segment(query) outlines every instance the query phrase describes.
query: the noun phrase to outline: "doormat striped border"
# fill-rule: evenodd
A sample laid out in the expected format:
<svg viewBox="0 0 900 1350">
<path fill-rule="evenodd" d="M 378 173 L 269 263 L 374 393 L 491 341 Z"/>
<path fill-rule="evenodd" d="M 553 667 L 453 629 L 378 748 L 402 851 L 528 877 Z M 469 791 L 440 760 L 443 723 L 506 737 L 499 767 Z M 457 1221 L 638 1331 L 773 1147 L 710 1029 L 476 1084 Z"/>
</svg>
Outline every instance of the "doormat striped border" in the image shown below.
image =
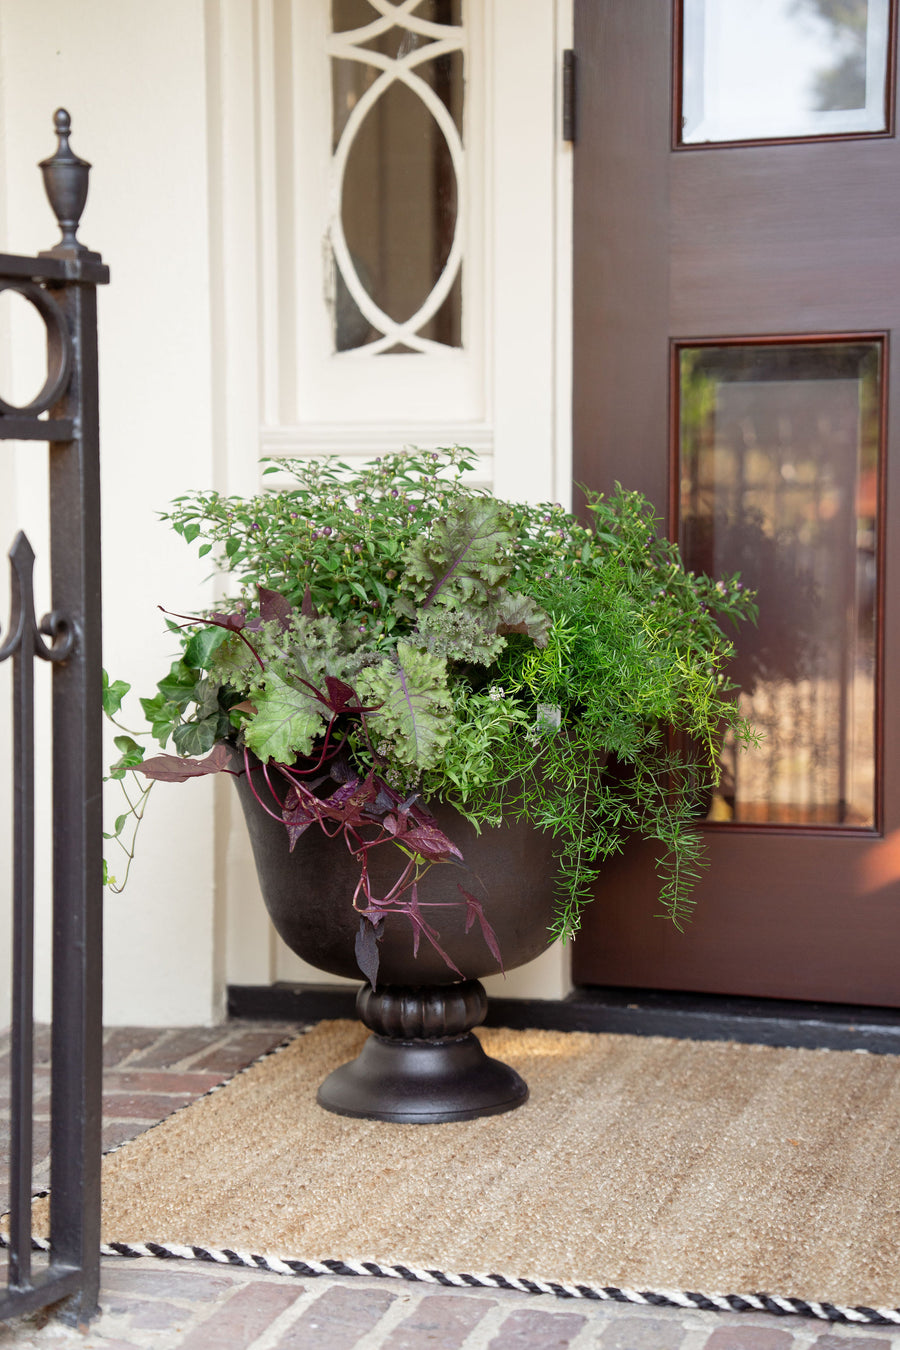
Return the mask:
<svg viewBox="0 0 900 1350">
<path fill-rule="evenodd" d="M 900 1326 L 900 1309 L 852 1307 L 769 1294 L 706 1294 L 692 1291 L 638 1290 L 609 1286 L 595 1288 L 587 1285 L 509 1278 L 499 1274 L 452 1273 L 406 1266 L 337 1260 L 313 1261 L 280 1258 L 225 1249 L 152 1242 L 136 1244 L 118 1243 L 101 1244 L 101 1256 L 187 1261 L 251 1268 L 287 1277 L 375 1277 L 454 1288 L 498 1289 L 534 1295 L 551 1295 L 561 1299 L 600 1301 L 710 1312 L 751 1312 L 785 1316 L 799 1316 L 843 1324 L 889 1326 Z M 50 1242 L 33 1237 L 32 1249 L 48 1254 Z M 6 1235 L 0 1235 L 0 1249 L 9 1245 Z"/>
</svg>

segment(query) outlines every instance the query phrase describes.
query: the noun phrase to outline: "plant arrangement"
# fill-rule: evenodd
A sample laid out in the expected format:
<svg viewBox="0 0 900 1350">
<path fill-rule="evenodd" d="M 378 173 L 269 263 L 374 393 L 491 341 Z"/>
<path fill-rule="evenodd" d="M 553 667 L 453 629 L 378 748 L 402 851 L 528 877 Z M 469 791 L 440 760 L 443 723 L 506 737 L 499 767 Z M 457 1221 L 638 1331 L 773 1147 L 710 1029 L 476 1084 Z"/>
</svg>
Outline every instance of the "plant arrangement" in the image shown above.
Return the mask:
<svg viewBox="0 0 900 1350">
<path fill-rule="evenodd" d="M 693 822 L 717 779 L 720 744 L 726 730 L 746 744 L 754 735 L 741 717 L 726 668 L 733 649 L 720 624 L 755 617 L 755 603 L 737 577 L 716 580 L 686 571 L 673 544 L 659 536 L 653 509 L 640 494 L 619 489 L 607 498 L 588 493 L 589 525 L 557 506 L 500 501 L 470 482 L 475 463 L 470 451 L 455 448 L 433 452 L 403 451 L 353 469 L 333 459 L 267 461 L 264 473 L 278 475 L 278 486 L 249 499 L 196 492 L 177 499 L 164 519 L 233 578 L 236 593 L 217 610 L 198 616 L 168 615 L 182 650 L 152 697 L 140 699 L 152 739 L 176 752 L 149 757 L 131 732 L 115 738 L 121 757 L 112 770 L 130 795 L 112 835 L 131 854 L 128 830 L 143 814 L 147 790 L 124 781 L 135 770 L 151 784 L 220 772 L 248 772 L 257 798 L 284 823 L 292 845 L 309 827 L 342 837 L 361 865 L 356 894 L 347 898 L 361 914 L 357 957 L 374 984 L 380 926 L 387 913 L 403 912 L 415 933 L 440 949 L 439 930 L 423 912 L 418 886 L 429 867 L 460 866 L 460 900 L 490 946 L 495 940 L 453 840 L 439 830 L 427 804 L 446 800 L 479 828 L 522 817 L 553 836 L 559 849 L 558 906 L 553 937 L 573 937 L 605 860 L 634 832 L 659 842 L 660 902 L 678 926 L 687 918 L 704 846 Z M 376 895 L 368 877 L 371 850 L 398 849 L 397 881 L 389 892 Z M 115 720 L 129 685 L 105 684 L 105 707 Z"/>
</svg>

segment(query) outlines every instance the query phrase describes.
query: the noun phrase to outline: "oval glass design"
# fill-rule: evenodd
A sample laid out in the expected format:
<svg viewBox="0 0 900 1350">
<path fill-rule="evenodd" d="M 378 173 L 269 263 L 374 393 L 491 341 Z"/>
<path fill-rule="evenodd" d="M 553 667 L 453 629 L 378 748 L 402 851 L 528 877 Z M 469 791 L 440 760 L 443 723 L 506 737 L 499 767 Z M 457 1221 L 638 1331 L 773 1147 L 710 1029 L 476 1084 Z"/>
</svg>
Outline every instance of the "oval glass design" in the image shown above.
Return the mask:
<svg viewBox="0 0 900 1350">
<path fill-rule="evenodd" d="M 447 264 L 456 230 L 457 194 L 455 173 L 448 145 L 430 110 L 403 84 L 395 83 L 378 99 L 362 123 L 349 152 L 344 173 L 341 214 L 345 240 L 361 283 L 380 309 L 396 321 L 403 324 L 422 308 Z"/>
<path fill-rule="evenodd" d="M 891 0 L 760 0 L 681 0 L 682 97 L 679 144 L 694 145 L 749 140 L 797 138 L 885 132 L 889 127 L 887 84 Z"/>
<path fill-rule="evenodd" d="M 759 747 L 739 753 L 726 748 L 722 786 L 709 811 L 712 821 L 872 828 L 876 822 L 876 709 L 878 630 L 879 451 L 881 438 L 881 342 L 876 340 L 680 347 L 679 353 L 680 542 L 688 567 L 717 576 L 736 573 L 759 593 L 759 627 L 741 633 L 732 675 L 741 688 L 742 709 L 763 737 Z"/>
<path fill-rule="evenodd" d="M 464 67 L 460 0 L 430 0 L 414 6 L 380 3 L 378 19 L 371 19 L 371 6 L 359 0 L 333 0 L 329 49 L 332 59 L 333 208 L 330 237 L 335 275 L 333 286 L 335 350 L 391 355 L 417 353 L 462 346 L 462 198 Z"/>
</svg>

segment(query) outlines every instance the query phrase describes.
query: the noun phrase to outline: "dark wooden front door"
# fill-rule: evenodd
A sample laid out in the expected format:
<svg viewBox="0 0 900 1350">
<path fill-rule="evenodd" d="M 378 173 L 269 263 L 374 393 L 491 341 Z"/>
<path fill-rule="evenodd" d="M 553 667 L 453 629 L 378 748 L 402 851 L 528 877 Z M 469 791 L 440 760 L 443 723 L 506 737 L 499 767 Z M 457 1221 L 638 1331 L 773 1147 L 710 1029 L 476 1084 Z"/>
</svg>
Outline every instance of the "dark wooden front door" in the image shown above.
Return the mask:
<svg viewBox="0 0 900 1350">
<path fill-rule="evenodd" d="M 575 479 L 605 492 L 618 480 L 649 495 L 696 567 L 740 572 L 760 592 L 760 630 L 741 634 L 738 673 L 765 741 L 729 768 L 704 829 L 711 863 L 698 889 L 695 919 L 682 935 L 656 914 L 652 849 L 635 846 L 609 865 L 574 948 L 575 982 L 897 1006 L 900 1002 L 900 152 L 893 130 L 897 6 L 860 3 L 855 19 L 884 27 L 884 42 L 847 27 L 834 37 L 833 70 L 812 71 L 807 124 L 777 121 L 787 71 L 781 28 L 749 54 L 713 27 L 745 1 L 684 0 L 684 14 L 669 0 L 576 0 L 577 136 L 575 155 Z M 814 64 L 833 8 L 822 0 L 783 0 L 784 23 L 800 22 Z M 748 78 L 741 62 L 772 67 L 774 86 Z"/>
</svg>

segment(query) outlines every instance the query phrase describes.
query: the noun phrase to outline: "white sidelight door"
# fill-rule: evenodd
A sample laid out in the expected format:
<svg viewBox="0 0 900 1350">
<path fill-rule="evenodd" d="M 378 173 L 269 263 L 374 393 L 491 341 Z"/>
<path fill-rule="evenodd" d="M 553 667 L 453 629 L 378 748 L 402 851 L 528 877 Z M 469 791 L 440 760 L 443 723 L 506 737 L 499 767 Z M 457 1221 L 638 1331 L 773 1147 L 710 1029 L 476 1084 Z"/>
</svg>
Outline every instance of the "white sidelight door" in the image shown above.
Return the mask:
<svg viewBox="0 0 900 1350">
<path fill-rule="evenodd" d="M 562 140 L 562 51 L 571 45 L 572 0 L 220 0 L 208 8 L 209 116 L 213 198 L 214 322 L 222 336 L 214 375 L 220 491 L 245 493 L 257 490 L 260 456 L 340 453 L 344 459 L 364 458 L 404 446 L 466 445 L 478 452 L 478 478 L 504 496 L 569 503 L 570 492 L 571 147 Z M 284 950 L 265 918 L 242 825 L 225 784 L 219 796 L 217 826 L 228 860 L 220 878 L 227 913 L 226 976 L 231 984 L 322 978 Z M 527 968 L 504 984 L 504 992 L 557 996 L 567 987 L 561 954 L 551 953 L 537 974 Z"/>
</svg>

